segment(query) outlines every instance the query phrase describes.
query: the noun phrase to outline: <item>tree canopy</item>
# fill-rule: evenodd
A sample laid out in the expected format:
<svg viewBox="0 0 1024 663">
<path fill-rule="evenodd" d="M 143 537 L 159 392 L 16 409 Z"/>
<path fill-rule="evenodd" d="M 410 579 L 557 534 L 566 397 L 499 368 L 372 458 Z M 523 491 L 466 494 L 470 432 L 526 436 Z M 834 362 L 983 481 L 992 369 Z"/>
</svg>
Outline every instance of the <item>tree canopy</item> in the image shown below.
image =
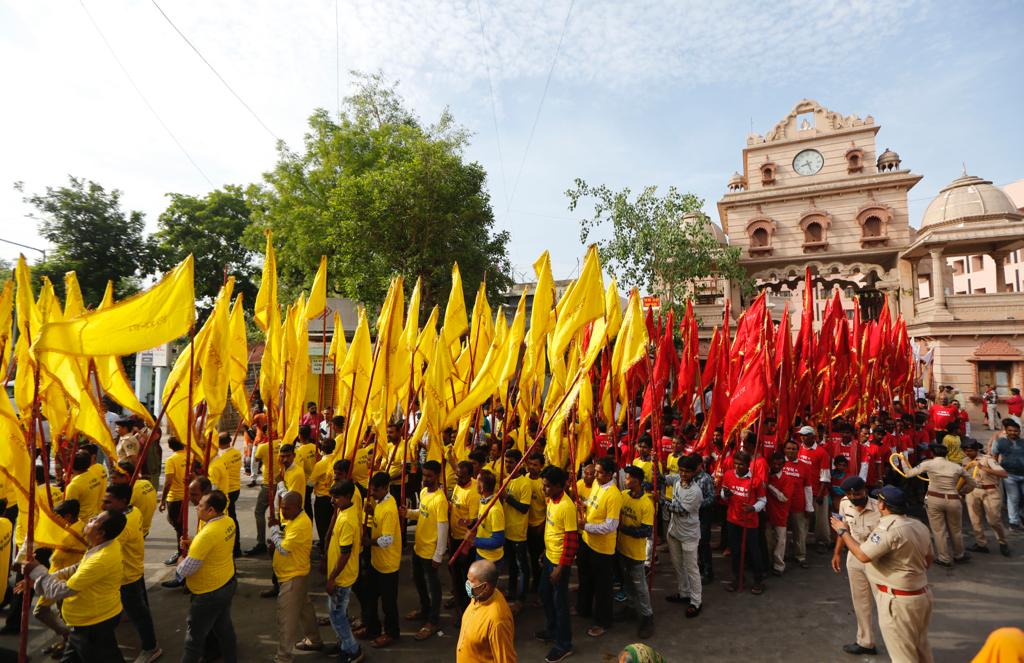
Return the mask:
<svg viewBox="0 0 1024 663">
<path fill-rule="evenodd" d="M 24 201 L 36 208 L 38 214 L 30 217 L 38 221 L 39 233 L 53 246 L 45 260 L 33 265 L 33 278 L 47 276 L 63 298 L 63 276 L 68 271 L 75 270 L 86 305 L 95 306 L 100 302 L 108 280 L 114 280 L 114 293 L 117 298 L 128 296 L 140 289 L 137 277 L 146 275 L 150 267 L 143 236 L 144 218 L 141 211 L 123 211 L 121 204 L 122 192 L 116 189 L 107 190 L 96 182 L 69 176 L 68 185 L 58 187 L 46 187 L 45 193 L 25 195 Z M 14 187 L 24 193 L 23 184 L 17 183 Z"/>
<path fill-rule="evenodd" d="M 594 199 L 594 213 L 580 222 L 580 240 L 586 244 L 596 235 L 609 234 L 607 238 L 596 242 L 605 269 L 625 285 L 664 296 L 663 308 L 679 304 L 698 293 L 714 278 L 746 281 L 745 273 L 739 263 L 740 249 L 722 244 L 710 230 L 710 220 L 700 211 L 704 201 L 689 193 L 682 193 L 673 186 L 662 196 L 654 186 L 645 187 L 635 198 L 629 187 L 616 192 L 604 185 L 592 186 L 582 179 L 575 179 L 575 187 L 566 191 L 571 212 L 585 199 Z"/>
<path fill-rule="evenodd" d="M 195 292 L 201 311 L 201 317 L 212 308 L 213 301 L 224 281 L 225 272 L 236 277 L 234 292 L 243 294 L 245 305 L 251 308 L 254 303 L 260 277 L 259 254 L 242 243 L 243 236 L 250 224 L 250 206 L 241 187 L 229 185 L 200 197 L 174 193 L 168 194 L 170 202 L 167 208 L 158 218 L 158 230 L 149 237 L 149 244 L 156 271 L 168 271 L 192 253 L 195 259 Z"/>
<path fill-rule="evenodd" d="M 302 149 L 294 152 L 281 143 L 276 166 L 264 175 L 264 186 L 251 189 L 256 225 L 249 233 L 249 246 L 262 249 L 263 239 L 258 230 L 268 228 L 274 231 L 280 281 L 290 295 L 308 286 L 322 253 L 328 256 L 328 288 L 376 308 L 383 300 L 391 277 L 401 273 L 410 283 L 422 277 L 424 309 L 447 298 L 452 262 L 459 264 L 468 298 L 486 274 L 488 294 L 493 298 L 510 286 L 511 265 L 507 254 L 508 232 L 494 232 L 494 219 L 483 166 L 463 159 L 469 136 L 445 110 L 434 124 L 424 125 L 405 104 L 393 85 L 386 84 L 380 75 L 360 76 L 356 93 L 345 100 L 344 109 L 336 120 L 324 109 L 312 114 Z"/>
</svg>

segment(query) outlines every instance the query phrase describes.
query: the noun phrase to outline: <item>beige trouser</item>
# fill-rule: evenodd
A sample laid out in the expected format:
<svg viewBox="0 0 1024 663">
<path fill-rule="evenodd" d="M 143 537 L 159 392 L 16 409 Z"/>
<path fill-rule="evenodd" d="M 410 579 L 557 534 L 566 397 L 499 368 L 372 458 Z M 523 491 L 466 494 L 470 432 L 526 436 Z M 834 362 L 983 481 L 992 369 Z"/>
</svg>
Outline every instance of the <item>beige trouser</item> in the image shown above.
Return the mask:
<svg viewBox="0 0 1024 663">
<path fill-rule="evenodd" d="M 856 643 L 865 648 L 875 648 L 873 626 L 873 613 L 875 604 L 874 587 L 866 575 L 865 565 L 848 552 L 846 559 L 847 567 L 847 572 L 857 624 L 857 634 Z"/>
<path fill-rule="evenodd" d="M 938 560 L 946 563 L 964 556 L 964 545 L 962 535 L 962 505 L 959 499 L 951 499 L 930 495 L 926 496 L 926 510 L 930 526 L 933 532 Z M 950 555 L 949 540 L 952 539 L 952 558 Z"/>
<path fill-rule="evenodd" d="M 669 534 L 666 538 L 677 583 L 677 591 L 680 596 L 689 597 L 689 603 L 700 608 L 702 602 L 702 585 L 699 571 L 698 560 L 697 544 L 680 540 Z"/>
<path fill-rule="evenodd" d="M 281 583 L 277 600 L 277 616 L 279 628 L 279 639 L 277 653 L 274 660 L 278 663 L 290 663 L 293 659 L 293 649 L 300 636 L 300 630 L 303 636 L 316 645 L 323 645 L 319 631 L 315 611 L 307 593 L 307 584 L 308 576 L 300 576 Z"/>
<path fill-rule="evenodd" d="M 932 653 L 928 641 L 928 629 L 932 608 L 932 594 L 930 588 L 926 593 L 914 596 L 894 596 L 890 593 L 877 591 L 876 596 L 881 634 L 892 663 L 933 663 Z"/>
<path fill-rule="evenodd" d="M 807 513 L 802 511 L 800 512 L 791 512 L 789 516 L 789 528 L 793 533 L 795 552 L 796 559 L 801 562 L 806 560 L 806 556 L 807 538 L 809 526 Z"/>
<path fill-rule="evenodd" d="M 765 532 L 768 550 L 771 557 L 772 569 L 779 573 L 785 572 L 785 563 L 784 559 L 786 546 L 787 527 L 783 526 L 774 526 L 769 523 L 766 528 Z"/>
<path fill-rule="evenodd" d="M 987 540 L 984 531 L 984 524 L 986 520 L 994 532 L 998 543 L 1002 544 L 1006 543 L 1005 531 L 1002 522 L 1002 501 L 998 485 L 996 488 L 988 489 L 978 488 L 970 492 L 966 497 L 966 504 L 971 523 L 976 544 L 980 546 L 987 546 Z"/>
<path fill-rule="evenodd" d="M 829 546 L 831 541 L 830 515 L 829 506 L 830 495 L 825 493 L 820 504 L 816 500 L 814 504 L 814 522 L 815 540 L 817 544 Z"/>
</svg>

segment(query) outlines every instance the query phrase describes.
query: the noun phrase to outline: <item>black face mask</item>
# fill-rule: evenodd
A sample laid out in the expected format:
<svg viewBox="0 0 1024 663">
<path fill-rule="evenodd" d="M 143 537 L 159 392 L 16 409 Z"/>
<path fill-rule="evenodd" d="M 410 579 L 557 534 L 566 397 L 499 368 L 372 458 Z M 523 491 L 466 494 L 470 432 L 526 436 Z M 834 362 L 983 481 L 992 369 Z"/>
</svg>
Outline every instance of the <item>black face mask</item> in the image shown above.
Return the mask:
<svg viewBox="0 0 1024 663">
<path fill-rule="evenodd" d="M 853 505 L 860 507 L 865 506 L 868 502 L 869 497 L 865 496 L 856 498 L 852 497 L 850 499 Z"/>
</svg>

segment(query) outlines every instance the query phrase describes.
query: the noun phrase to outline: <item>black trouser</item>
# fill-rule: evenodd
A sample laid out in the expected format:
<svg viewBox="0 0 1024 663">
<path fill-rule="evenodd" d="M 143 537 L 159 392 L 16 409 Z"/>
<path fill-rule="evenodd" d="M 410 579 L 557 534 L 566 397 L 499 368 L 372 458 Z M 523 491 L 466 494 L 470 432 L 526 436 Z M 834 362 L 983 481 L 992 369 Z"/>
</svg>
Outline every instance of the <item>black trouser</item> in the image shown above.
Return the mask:
<svg viewBox="0 0 1024 663">
<path fill-rule="evenodd" d="M 612 592 L 614 556 L 596 552 L 585 543 L 581 543 L 577 557 L 580 563 L 580 583 L 577 598 L 577 611 L 580 616 L 593 617 L 594 624 L 604 629 L 611 628 L 612 622 L 613 590 Z"/>
<path fill-rule="evenodd" d="M 728 522 L 726 527 L 729 544 L 733 576 L 738 581 L 741 573 L 740 564 L 741 556 L 745 558 L 746 565 L 753 570 L 755 582 L 760 583 L 765 578 L 765 571 L 757 528 L 745 528 Z M 746 531 L 745 542 L 743 535 Z"/>
<path fill-rule="evenodd" d="M 333 508 L 330 496 L 316 496 L 313 504 L 314 514 L 314 520 L 317 532 L 320 551 L 324 553 L 324 547 L 333 514 Z"/>
<path fill-rule="evenodd" d="M 527 588 L 529 587 L 531 571 L 527 541 L 511 541 L 507 539 L 504 546 L 505 553 L 504 557 L 509 561 L 509 572 L 508 597 L 514 601 L 521 601 L 525 600 Z"/>
<path fill-rule="evenodd" d="M 145 581 L 143 576 L 133 582 L 121 586 L 120 592 L 123 609 L 139 635 L 140 641 L 140 648 L 146 652 L 156 648 L 157 642 L 152 618 L 149 607 Z"/>
<path fill-rule="evenodd" d="M 398 606 L 398 594 L 399 572 L 383 573 L 371 566 L 368 590 L 370 601 L 370 609 L 367 614 L 369 620 L 365 624 L 370 634 L 379 634 L 381 630 L 381 623 L 378 613 L 377 606 L 379 601 L 384 620 L 383 631 L 394 638 L 400 637 Z"/>
<path fill-rule="evenodd" d="M 237 663 L 237 644 L 231 616 L 231 605 L 237 586 L 237 581 L 233 576 L 230 581 L 220 588 L 210 592 L 191 596 L 191 602 L 187 618 L 187 629 L 181 663 L 198 663 L 204 656 L 204 649 L 209 641 L 215 642 L 225 663 Z"/>
<path fill-rule="evenodd" d="M 305 489 L 303 507 L 306 514 L 312 521 L 313 518 L 312 493 L 312 486 L 307 485 Z"/>
<path fill-rule="evenodd" d="M 229 493 L 228 513 L 235 525 L 235 542 L 233 551 L 235 556 L 241 555 L 240 540 L 240 527 L 237 515 L 237 505 L 240 495 L 240 490 L 236 490 Z"/>
<path fill-rule="evenodd" d="M 701 507 L 699 511 L 700 539 L 698 546 L 698 564 L 699 570 L 702 576 L 714 577 L 711 547 L 711 532 L 714 515 L 712 506 L 707 507 Z"/>
<path fill-rule="evenodd" d="M 18 629 L 20 632 L 21 615 L 24 596 L 22 593 L 11 592 L 11 598 L 9 606 L 9 611 L 5 623 L 6 629 Z M 42 565 L 48 568 L 50 567 L 50 560 L 53 550 L 45 548 L 35 550 L 33 555 L 34 559 Z M 15 585 L 23 579 L 23 575 L 21 571 L 21 565 L 17 563 L 15 575 Z M 8 579 L 4 578 L 5 583 Z"/>
<path fill-rule="evenodd" d="M 431 559 L 425 559 L 413 553 L 412 558 L 413 579 L 420 599 L 420 609 L 426 622 L 435 626 L 439 624 L 441 605 L 442 592 L 438 569 L 434 567 Z"/>
<path fill-rule="evenodd" d="M 180 540 L 183 534 L 182 521 L 182 509 L 183 501 L 169 501 L 167 504 L 167 517 L 168 521 L 176 532 L 175 545 L 175 550 L 180 549 Z"/>
<path fill-rule="evenodd" d="M 456 601 L 456 619 L 461 620 L 462 613 L 470 605 L 470 599 L 466 592 L 464 587 L 468 577 L 468 569 L 475 557 L 475 548 L 469 547 L 449 566 L 453 584 L 452 588 Z M 461 545 L 464 539 L 453 539 L 451 541 L 451 549 L 453 556 Z"/>
<path fill-rule="evenodd" d="M 106 663 L 110 661 L 123 663 L 124 659 L 119 650 L 115 630 L 122 616 L 119 614 L 114 617 L 90 626 L 69 626 L 70 633 L 66 647 L 60 660 L 63 663 L 86 663 L 101 662 Z"/>
<path fill-rule="evenodd" d="M 362 551 L 360 556 L 359 573 L 353 587 L 353 590 L 359 600 L 362 625 L 366 627 L 372 620 L 371 614 L 376 613 L 376 606 L 371 602 L 373 598 L 371 587 L 372 582 L 371 571 L 370 550 L 367 548 Z"/>
<path fill-rule="evenodd" d="M 538 591 L 541 578 L 541 558 L 544 553 L 544 525 L 542 525 L 528 527 L 527 536 L 527 542 L 530 565 L 531 591 L 536 592 Z"/>
</svg>

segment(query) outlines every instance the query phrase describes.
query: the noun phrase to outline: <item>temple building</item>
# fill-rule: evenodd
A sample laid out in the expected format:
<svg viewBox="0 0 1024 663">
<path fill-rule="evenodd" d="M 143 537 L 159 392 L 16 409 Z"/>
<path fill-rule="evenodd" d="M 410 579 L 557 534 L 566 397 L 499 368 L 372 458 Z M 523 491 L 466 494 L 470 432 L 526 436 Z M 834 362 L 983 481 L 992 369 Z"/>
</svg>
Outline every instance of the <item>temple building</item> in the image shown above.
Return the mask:
<svg viewBox="0 0 1024 663">
<path fill-rule="evenodd" d="M 1000 397 L 1009 396 L 1009 387 L 1024 385 L 1024 181 L 1001 190 L 990 181 L 966 173 L 943 188 L 921 218 L 912 225 L 908 208 L 908 193 L 923 177 L 905 167 L 899 154 L 888 147 L 879 150 L 875 139 L 881 127 L 870 117 L 845 116 L 804 99 L 765 135 L 748 135 L 742 154 L 742 169 L 731 178 L 718 206 L 721 240 L 741 249 L 741 263 L 758 290 L 767 290 L 770 309 L 777 320 L 787 301 L 795 329 L 800 323 L 805 267 L 811 267 L 816 295 L 815 321 L 820 323 L 823 305 L 837 288 L 849 318 L 859 303 L 862 320 L 875 319 L 887 301 L 893 317 L 902 313 L 921 356 L 931 359 L 921 365 L 921 379 L 928 391 L 952 384 L 976 419 L 981 419 L 980 396 L 985 384 L 995 384 Z M 745 302 L 736 286 L 726 283 L 703 297 L 708 306 L 727 296 L 737 311 Z M 715 324 L 714 315 L 702 317 L 703 328 Z"/>
</svg>

